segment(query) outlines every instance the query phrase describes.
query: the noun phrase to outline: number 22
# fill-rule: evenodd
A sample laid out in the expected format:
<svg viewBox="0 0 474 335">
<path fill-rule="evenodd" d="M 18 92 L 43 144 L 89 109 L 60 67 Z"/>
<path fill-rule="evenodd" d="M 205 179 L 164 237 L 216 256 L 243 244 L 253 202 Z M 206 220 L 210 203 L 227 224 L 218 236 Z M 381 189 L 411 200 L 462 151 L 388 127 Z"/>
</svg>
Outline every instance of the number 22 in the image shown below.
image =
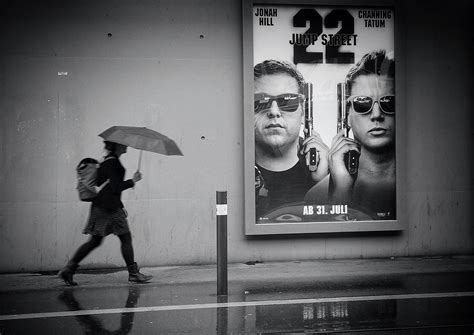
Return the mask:
<svg viewBox="0 0 474 335">
<path fill-rule="evenodd" d="M 305 27 L 308 20 L 310 24 L 309 28 L 304 34 L 316 34 L 320 36 L 323 30 L 323 20 L 320 14 L 315 9 L 301 9 L 293 18 L 293 27 Z M 340 21 L 341 23 L 341 29 L 334 35 L 349 34 L 354 34 L 354 18 L 347 10 L 335 9 L 330 12 L 325 18 L 324 25 L 327 28 L 337 28 Z M 340 45 L 333 45 L 329 42 L 326 46 L 325 59 L 326 63 L 333 64 L 335 63 L 350 64 L 354 63 L 354 52 L 339 52 Z M 323 63 L 323 52 L 308 52 L 307 49 L 310 44 L 298 45 L 293 45 L 294 51 L 294 63 Z"/>
</svg>

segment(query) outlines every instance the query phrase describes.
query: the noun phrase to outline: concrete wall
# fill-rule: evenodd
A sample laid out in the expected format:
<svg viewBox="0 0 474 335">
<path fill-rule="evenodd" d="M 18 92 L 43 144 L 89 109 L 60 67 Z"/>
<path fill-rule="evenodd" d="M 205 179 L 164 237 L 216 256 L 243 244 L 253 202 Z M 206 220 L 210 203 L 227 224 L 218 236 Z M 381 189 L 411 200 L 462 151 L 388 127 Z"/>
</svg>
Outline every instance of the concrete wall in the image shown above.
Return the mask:
<svg viewBox="0 0 474 335">
<path fill-rule="evenodd" d="M 402 46 L 406 57 L 399 62 L 405 71 L 406 123 L 398 127 L 403 138 L 402 197 L 406 210 L 406 230 L 401 233 L 254 237 L 245 237 L 243 218 L 243 159 L 241 2 L 237 0 L 83 1 L 60 2 L 3 2 L 0 26 L 0 210 L 0 271 L 47 270 L 59 268 L 87 237 L 81 234 L 88 212 L 88 205 L 78 201 L 75 189 L 75 166 L 82 157 L 101 157 L 103 144 L 97 134 L 112 125 L 133 125 L 153 128 L 174 138 L 184 153 L 184 157 L 168 157 L 144 152 L 142 163 L 143 181 L 123 195 L 133 234 L 137 261 L 142 265 L 209 263 L 215 262 L 215 190 L 228 190 L 229 262 L 292 260 L 330 258 L 470 254 L 474 252 L 474 234 L 470 212 L 472 201 L 472 61 L 473 57 L 470 15 L 473 5 L 467 0 L 455 0 L 441 7 L 430 1 L 402 1 L 400 7 L 405 29 Z M 123 266 L 117 238 L 111 237 L 83 262 L 84 266 Z M 137 167 L 138 151 L 131 149 L 122 159 L 129 177 Z"/>
</svg>

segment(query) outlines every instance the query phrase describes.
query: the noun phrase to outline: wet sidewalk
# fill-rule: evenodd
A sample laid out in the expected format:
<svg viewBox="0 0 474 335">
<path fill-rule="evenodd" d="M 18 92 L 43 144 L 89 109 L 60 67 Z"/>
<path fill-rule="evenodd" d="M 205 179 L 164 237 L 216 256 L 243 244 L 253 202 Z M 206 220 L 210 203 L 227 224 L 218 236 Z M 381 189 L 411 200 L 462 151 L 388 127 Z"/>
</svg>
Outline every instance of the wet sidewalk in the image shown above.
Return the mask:
<svg viewBox="0 0 474 335">
<path fill-rule="evenodd" d="M 474 256 L 453 256 L 451 257 L 410 257 L 370 259 L 357 259 L 279 262 L 259 263 L 261 262 L 235 263 L 228 265 L 228 279 L 230 288 L 233 282 L 263 282 L 267 280 L 276 281 L 302 281 L 310 279 L 327 280 L 334 278 L 352 278 L 368 276 L 390 276 L 406 274 L 448 273 L 459 272 L 474 272 Z M 198 265 L 194 266 L 180 266 L 142 267 L 141 272 L 153 275 L 152 284 L 157 285 L 209 283 L 216 282 L 217 274 L 216 265 Z M 44 273 L 28 273 L 0 274 L 0 292 L 9 292 L 31 290 L 61 289 L 65 287 L 64 283 L 58 279 L 54 271 Z M 120 287 L 129 285 L 127 272 L 125 268 L 109 269 L 86 269 L 79 270 L 75 277 L 81 288 Z"/>
<path fill-rule="evenodd" d="M 0 334 L 32 334 L 40 330 L 45 334 L 119 333 L 124 334 L 230 334 L 318 333 L 413 334 L 474 334 L 474 256 L 457 256 L 453 257 L 409 257 L 382 259 L 359 259 L 228 264 L 228 296 L 217 296 L 217 265 L 157 267 L 143 267 L 142 272 L 155 276 L 149 284 L 128 283 L 126 269 L 81 270 L 74 277 L 80 286 L 68 287 L 56 277 L 55 272 L 8 274 L 0 274 Z"/>
</svg>

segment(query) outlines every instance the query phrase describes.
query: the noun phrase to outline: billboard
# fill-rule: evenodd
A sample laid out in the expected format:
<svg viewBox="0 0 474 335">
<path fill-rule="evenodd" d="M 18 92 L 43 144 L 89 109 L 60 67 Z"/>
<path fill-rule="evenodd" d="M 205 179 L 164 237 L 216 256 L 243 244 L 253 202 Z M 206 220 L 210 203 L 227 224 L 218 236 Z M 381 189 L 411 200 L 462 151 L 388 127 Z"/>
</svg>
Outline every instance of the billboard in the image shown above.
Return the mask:
<svg viewBox="0 0 474 335">
<path fill-rule="evenodd" d="M 280 2 L 259 2 L 245 1 L 244 8 L 244 96 L 246 223 L 246 234 L 300 233 L 375 230 L 397 230 L 396 125 L 396 92 L 395 8 L 389 5 L 377 6 L 314 4 L 288 4 Z"/>
</svg>

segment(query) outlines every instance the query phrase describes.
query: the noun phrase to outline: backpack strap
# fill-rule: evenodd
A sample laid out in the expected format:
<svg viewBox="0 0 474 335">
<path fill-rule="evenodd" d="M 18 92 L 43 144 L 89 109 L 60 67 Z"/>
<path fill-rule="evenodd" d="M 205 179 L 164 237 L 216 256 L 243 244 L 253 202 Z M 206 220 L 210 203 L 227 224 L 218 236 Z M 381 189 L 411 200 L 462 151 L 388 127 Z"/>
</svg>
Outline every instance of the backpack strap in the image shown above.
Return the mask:
<svg viewBox="0 0 474 335">
<path fill-rule="evenodd" d="M 110 179 L 107 179 L 105 182 L 100 185 L 97 186 L 97 193 L 101 191 L 110 181 Z M 117 157 L 113 156 L 109 156 L 105 158 L 99 163 L 99 165 L 108 160 L 113 159 L 117 159 Z"/>
<path fill-rule="evenodd" d="M 117 159 L 117 157 L 113 156 L 107 156 L 109 157 L 105 157 L 99 164 L 100 164 L 108 160 L 113 159 Z"/>
</svg>

